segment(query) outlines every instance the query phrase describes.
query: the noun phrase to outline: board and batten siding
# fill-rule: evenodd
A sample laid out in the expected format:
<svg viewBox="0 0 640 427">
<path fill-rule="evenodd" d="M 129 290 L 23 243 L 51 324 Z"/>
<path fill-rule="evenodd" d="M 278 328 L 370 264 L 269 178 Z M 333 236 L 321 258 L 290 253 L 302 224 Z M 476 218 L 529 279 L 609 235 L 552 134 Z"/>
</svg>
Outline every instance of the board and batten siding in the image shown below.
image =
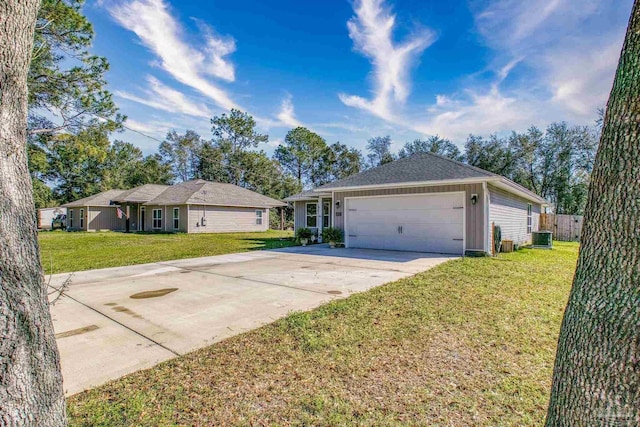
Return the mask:
<svg viewBox="0 0 640 427">
<path fill-rule="evenodd" d="M 485 199 L 482 183 L 476 184 L 468 184 L 437 186 L 403 187 L 379 189 L 375 190 L 365 190 L 338 192 L 334 193 L 335 200 L 333 201 L 334 207 L 336 201 L 339 201 L 341 207 L 335 208 L 334 218 L 334 226 L 339 228 L 344 229 L 345 201 L 345 197 L 358 197 L 413 194 L 423 194 L 447 192 L 465 192 L 465 200 L 466 210 L 465 223 L 466 227 L 465 234 L 465 250 L 483 251 L 485 242 L 485 228 L 484 219 Z M 478 194 L 478 199 L 476 204 L 472 206 L 471 199 L 471 194 Z M 302 203 L 302 207 L 304 210 L 304 202 L 296 202 L 296 221 L 298 221 L 298 203 Z M 390 202 L 381 197 L 380 203 Z M 304 221 L 304 212 L 303 212 L 301 221 Z"/>
<path fill-rule="evenodd" d="M 306 216 L 306 203 L 309 201 L 296 201 L 294 204 L 294 227 L 296 231 L 301 228 L 305 228 L 306 226 L 305 220 Z"/>
<path fill-rule="evenodd" d="M 527 232 L 527 207 L 529 203 L 532 205 L 532 231 L 537 231 L 539 227 L 539 221 L 541 209 L 541 205 L 523 198 L 499 188 L 489 185 L 490 203 L 489 213 L 490 212 L 489 222 L 500 226 L 501 232 L 502 240 L 511 240 L 515 243 L 520 245 L 529 243 L 533 240 L 531 234 Z"/>
<path fill-rule="evenodd" d="M 189 205 L 189 233 L 206 233 L 229 232 L 254 232 L 267 231 L 269 226 L 269 209 L 261 208 L 230 207 L 220 206 L 193 205 Z M 256 224 L 256 210 L 262 211 L 262 225 Z M 206 224 L 202 225 L 202 218 L 206 218 Z"/>
</svg>

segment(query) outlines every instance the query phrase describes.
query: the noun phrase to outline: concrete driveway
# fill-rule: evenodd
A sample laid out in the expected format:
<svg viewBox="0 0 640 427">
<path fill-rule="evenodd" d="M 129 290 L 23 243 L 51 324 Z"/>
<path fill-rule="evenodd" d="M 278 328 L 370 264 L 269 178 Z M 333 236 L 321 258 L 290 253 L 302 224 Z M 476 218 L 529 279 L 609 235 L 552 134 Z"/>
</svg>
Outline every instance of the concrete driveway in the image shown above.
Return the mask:
<svg viewBox="0 0 640 427">
<path fill-rule="evenodd" d="M 62 295 L 51 309 L 61 360 L 65 391 L 69 395 L 100 385 L 108 381 L 271 322 L 293 311 L 310 309 L 336 298 L 342 298 L 423 271 L 455 257 L 449 255 L 350 249 L 330 249 L 322 244 L 304 248 L 300 247 L 163 262 L 74 273 Z M 50 286 L 58 288 L 69 278 L 68 274 L 53 275 Z"/>
</svg>

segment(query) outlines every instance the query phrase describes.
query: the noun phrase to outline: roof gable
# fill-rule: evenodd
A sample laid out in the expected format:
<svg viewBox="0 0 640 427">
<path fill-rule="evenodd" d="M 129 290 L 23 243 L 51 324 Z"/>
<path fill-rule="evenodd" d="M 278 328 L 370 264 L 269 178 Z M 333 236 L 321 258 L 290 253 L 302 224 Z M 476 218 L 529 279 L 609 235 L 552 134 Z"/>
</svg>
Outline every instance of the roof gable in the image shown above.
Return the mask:
<svg viewBox="0 0 640 427">
<path fill-rule="evenodd" d="M 269 208 L 287 205 L 282 202 L 255 192 L 232 184 L 219 183 L 202 180 L 192 180 L 173 185 L 169 187 L 159 195 L 145 204 L 150 205 L 176 205 L 183 204 L 206 205 L 229 206 L 252 207 Z"/>
<path fill-rule="evenodd" d="M 123 192 L 118 196 L 117 201 L 122 202 L 137 203 L 146 202 L 153 199 L 159 195 L 169 187 L 168 185 L 149 184 L 145 184 Z"/>
<path fill-rule="evenodd" d="M 115 190 L 109 190 L 92 195 L 63 205 L 61 206 L 65 207 L 71 207 L 94 206 L 110 206 L 112 201 L 118 198 L 125 190 L 113 189 Z"/>
</svg>

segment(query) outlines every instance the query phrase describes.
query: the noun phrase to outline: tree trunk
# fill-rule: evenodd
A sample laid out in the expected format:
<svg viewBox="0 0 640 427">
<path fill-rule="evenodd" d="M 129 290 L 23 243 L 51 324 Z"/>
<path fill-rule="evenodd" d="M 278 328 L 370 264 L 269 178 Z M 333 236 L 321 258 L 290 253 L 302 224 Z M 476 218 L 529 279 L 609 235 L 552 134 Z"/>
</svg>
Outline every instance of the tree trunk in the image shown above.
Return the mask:
<svg viewBox="0 0 640 427">
<path fill-rule="evenodd" d="M 606 114 L 602 136 L 591 180 L 577 269 L 559 337 L 551 396 L 546 422 L 546 426 L 640 426 L 640 0 L 636 0 L 634 6 Z"/>
<path fill-rule="evenodd" d="M 39 4 L 39 0 L 1 0 L 0 5 L 0 426 L 42 425 L 58 426 L 67 424 L 58 354 L 39 257 L 35 213 L 26 153 L 27 105 L 27 74 L 30 62 L 36 17 Z"/>
</svg>

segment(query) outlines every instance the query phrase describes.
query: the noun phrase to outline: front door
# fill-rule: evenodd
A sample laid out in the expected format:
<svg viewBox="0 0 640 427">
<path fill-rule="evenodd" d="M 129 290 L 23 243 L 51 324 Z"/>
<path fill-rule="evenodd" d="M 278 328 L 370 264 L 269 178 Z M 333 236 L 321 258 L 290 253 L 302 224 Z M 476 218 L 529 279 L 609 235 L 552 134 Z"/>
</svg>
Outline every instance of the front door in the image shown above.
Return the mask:
<svg viewBox="0 0 640 427">
<path fill-rule="evenodd" d="M 140 213 L 141 211 L 140 225 L 140 229 L 141 231 L 145 231 L 146 228 L 145 225 L 146 210 L 145 207 L 141 207 Z"/>
</svg>

